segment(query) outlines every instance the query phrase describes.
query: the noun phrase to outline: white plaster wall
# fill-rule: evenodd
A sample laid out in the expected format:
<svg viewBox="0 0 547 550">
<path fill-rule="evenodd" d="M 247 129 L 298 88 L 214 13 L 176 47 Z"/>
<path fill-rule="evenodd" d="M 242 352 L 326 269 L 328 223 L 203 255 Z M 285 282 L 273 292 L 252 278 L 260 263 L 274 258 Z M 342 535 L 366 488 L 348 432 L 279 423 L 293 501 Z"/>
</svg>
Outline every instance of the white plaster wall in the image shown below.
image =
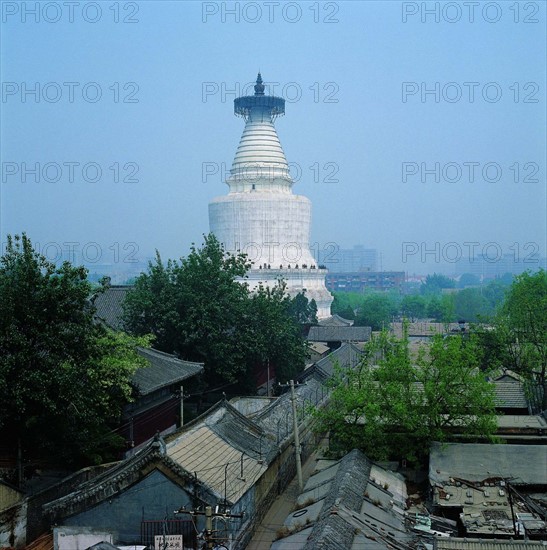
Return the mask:
<svg viewBox="0 0 547 550">
<path fill-rule="evenodd" d="M 209 206 L 210 229 L 229 252 L 240 251 L 246 253 L 254 266 L 267 265 L 277 268 L 281 265 L 285 268 L 290 264 L 293 268 L 296 264 L 317 265 L 309 249 L 311 212 L 311 202 L 305 197 L 291 194 L 263 193 L 250 193 L 234 193 L 213 199 Z"/>
</svg>

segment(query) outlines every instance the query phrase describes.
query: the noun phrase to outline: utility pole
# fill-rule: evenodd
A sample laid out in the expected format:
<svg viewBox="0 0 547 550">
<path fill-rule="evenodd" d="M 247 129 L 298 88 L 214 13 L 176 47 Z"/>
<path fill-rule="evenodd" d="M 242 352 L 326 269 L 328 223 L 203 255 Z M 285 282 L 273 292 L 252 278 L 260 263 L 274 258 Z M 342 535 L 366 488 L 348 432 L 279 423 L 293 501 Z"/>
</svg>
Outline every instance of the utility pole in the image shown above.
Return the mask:
<svg viewBox="0 0 547 550">
<path fill-rule="evenodd" d="M 212 541 L 212 517 L 213 519 L 212 510 L 212 506 L 206 506 L 205 511 L 205 533 L 207 548 L 213 548 Z"/>
<path fill-rule="evenodd" d="M 290 382 L 291 392 L 291 396 L 293 417 L 294 439 L 295 449 L 296 467 L 299 487 L 300 493 L 303 489 L 302 467 L 301 464 L 301 451 L 299 437 L 298 423 L 297 416 L 296 399 L 294 387 L 294 382 L 292 379 Z"/>
<path fill-rule="evenodd" d="M 296 397 L 294 387 L 294 381 L 291 379 L 289 385 L 291 389 L 291 396 L 293 419 L 293 426 L 294 438 L 295 452 L 296 468 L 299 487 L 299 490 L 302 491 L 303 487 L 302 471 L 301 460 L 301 450 L 299 438 L 299 430 L 298 425 L 297 414 Z M 286 387 L 288 384 L 279 384 L 280 387 Z"/>
<path fill-rule="evenodd" d="M 269 358 L 268 356 L 267 363 L 267 396 L 269 399 L 270 395 L 270 365 Z"/>
<path fill-rule="evenodd" d="M 205 529 L 204 536 L 207 550 L 212 550 L 215 545 L 215 539 L 213 529 L 213 517 L 221 517 L 225 519 L 241 519 L 244 517 L 243 513 L 239 514 L 232 514 L 228 512 L 222 513 L 213 512 L 212 506 L 206 506 L 205 511 L 195 510 L 187 510 L 183 507 L 174 511 L 174 514 L 181 514 L 185 513 L 194 516 L 205 516 Z"/>
<path fill-rule="evenodd" d="M 184 423 L 184 412 L 183 408 L 184 398 L 184 394 L 183 385 L 181 385 L 180 388 L 180 427 L 182 427 Z"/>
</svg>

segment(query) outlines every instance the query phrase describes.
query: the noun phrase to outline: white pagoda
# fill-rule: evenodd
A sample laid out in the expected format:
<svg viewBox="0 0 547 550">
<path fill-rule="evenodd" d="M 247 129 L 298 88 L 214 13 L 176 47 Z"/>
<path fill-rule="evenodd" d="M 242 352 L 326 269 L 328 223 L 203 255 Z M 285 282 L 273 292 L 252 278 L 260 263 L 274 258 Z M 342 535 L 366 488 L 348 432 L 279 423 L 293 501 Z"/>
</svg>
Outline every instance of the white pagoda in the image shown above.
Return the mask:
<svg viewBox="0 0 547 550">
<path fill-rule="evenodd" d="M 325 286 L 326 269 L 319 269 L 309 249 L 311 216 L 311 203 L 309 199 L 292 193 L 293 180 L 290 175 L 287 161 L 274 126 L 274 120 L 285 112 L 285 99 L 265 95 L 262 77 L 259 72 L 254 95 L 234 99 L 234 113 L 244 118 L 246 124 L 227 181 L 229 194 L 214 198 L 209 205 L 210 230 L 224 246 L 227 252 L 245 252 L 253 265 L 246 279 L 251 290 L 259 285 L 272 286 L 281 278 L 285 280 L 290 296 L 304 291 L 307 298 L 316 301 L 319 319 L 329 317 L 333 298 Z"/>
</svg>

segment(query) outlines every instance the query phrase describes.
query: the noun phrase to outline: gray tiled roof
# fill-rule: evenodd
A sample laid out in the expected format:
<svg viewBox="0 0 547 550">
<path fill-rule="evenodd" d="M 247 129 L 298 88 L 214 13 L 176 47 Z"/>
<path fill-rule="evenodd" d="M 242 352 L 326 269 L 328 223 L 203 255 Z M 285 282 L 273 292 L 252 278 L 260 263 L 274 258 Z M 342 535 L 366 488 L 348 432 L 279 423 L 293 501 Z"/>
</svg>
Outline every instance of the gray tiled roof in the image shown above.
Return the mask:
<svg viewBox="0 0 547 550">
<path fill-rule="evenodd" d="M 346 319 L 336 314 L 319 321 L 319 326 L 352 326 L 355 322 L 352 320 Z"/>
<path fill-rule="evenodd" d="M 452 478 L 458 478 L 470 481 L 481 481 L 490 477 L 506 478 L 516 485 L 547 485 L 547 445 L 523 445 L 503 444 L 447 443 L 443 445 L 434 441 L 431 447 L 429 471 L 429 478 L 431 483 L 440 483 L 445 482 Z"/>
<path fill-rule="evenodd" d="M 203 364 L 194 362 L 185 361 L 177 358 L 172 355 L 150 348 L 142 348 L 137 348 L 138 353 L 148 361 L 149 365 L 148 367 L 139 368 L 135 373 L 132 380 L 133 384 L 137 387 L 143 396 L 163 387 L 180 382 L 203 371 Z"/>
<path fill-rule="evenodd" d="M 266 432 L 279 444 L 288 437 L 292 436 L 293 427 L 292 412 L 291 392 L 287 391 L 270 405 L 253 417 L 253 422 Z M 301 419 L 301 415 L 305 408 L 311 404 L 315 404 L 327 397 L 327 391 L 317 379 L 313 378 L 308 378 L 304 384 L 295 386 L 296 407 L 297 407 L 299 422 Z"/>
<path fill-rule="evenodd" d="M 210 429 L 233 447 L 244 453 L 248 456 L 259 459 L 263 459 L 269 462 L 273 459 L 278 450 L 276 445 L 266 435 L 259 425 L 248 419 L 229 403 L 225 402 L 223 406 L 225 410 L 221 418 L 213 424 L 209 425 Z"/>
<path fill-rule="evenodd" d="M 173 476 L 182 479 L 193 475 L 167 456 L 165 446 L 161 439 L 152 442 L 129 458 L 113 464 L 110 468 L 93 479 L 83 482 L 71 493 L 43 505 L 44 512 L 54 516 L 59 513 L 64 517 L 86 510 L 107 499 L 122 492 L 133 485 L 148 473 L 147 469 L 150 464 L 157 464 L 161 462 L 171 472 Z M 209 488 L 196 478 L 193 485 L 205 494 L 211 495 Z"/>
<path fill-rule="evenodd" d="M 332 514 L 333 509 L 341 505 L 353 511 L 360 513 L 363 502 L 363 496 L 369 482 L 369 476 L 371 468 L 371 463 L 363 453 L 357 450 L 353 450 L 342 458 L 340 465 L 333 480 L 329 491 L 326 496 L 319 521 L 315 524 L 304 550 L 314 550 L 318 548 L 343 550 L 351 548 L 354 537 L 354 532 L 342 518 Z"/>
<path fill-rule="evenodd" d="M 307 339 L 310 341 L 333 342 L 365 342 L 371 339 L 371 327 L 339 326 L 311 326 Z"/>
<path fill-rule="evenodd" d="M 114 286 L 116 285 L 107 288 L 104 292 L 100 292 L 95 295 L 92 300 L 96 309 L 95 318 L 98 319 L 114 330 L 121 330 L 124 328 L 123 319 L 123 303 L 127 294 L 132 288 L 132 286 L 126 285 Z"/>
<path fill-rule="evenodd" d="M 354 345 L 349 343 L 344 343 L 337 349 L 318 361 L 315 364 L 318 369 L 328 377 L 333 376 L 335 364 L 343 368 L 354 367 L 358 364 L 362 357 L 362 351 Z"/>
<path fill-rule="evenodd" d="M 495 389 L 495 402 L 497 407 L 504 408 L 517 408 L 528 409 L 528 403 L 525 394 L 523 384 L 516 381 L 494 381 Z"/>
</svg>

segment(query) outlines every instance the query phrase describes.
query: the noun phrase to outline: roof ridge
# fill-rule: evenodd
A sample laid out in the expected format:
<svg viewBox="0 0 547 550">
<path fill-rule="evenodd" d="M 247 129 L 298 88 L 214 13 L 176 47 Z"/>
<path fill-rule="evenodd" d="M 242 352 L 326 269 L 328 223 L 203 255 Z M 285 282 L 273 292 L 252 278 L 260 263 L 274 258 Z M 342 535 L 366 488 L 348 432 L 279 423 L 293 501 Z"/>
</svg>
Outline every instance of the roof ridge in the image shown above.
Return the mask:
<svg viewBox="0 0 547 550">
<path fill-rule="evenodd" d="M 150 352 L 181 362 L 204 366 L 204 363 L 200 362 L 185 360 L 187 359 L 182 359 L 173 354 L 162 351 L 152 347 L 147 347 L 137 346 L 137 349 L 140 349 L 146 352 Z"/>
<path fill-rule="evenodd" d="M 100 491 L 104 491 L 105 485 L 116 483 L 130 475 L 135 469 L 147 464 L 154 458 L 163 456 L 164 450 L 160 442 L 159 449 L 156 441 L 152 440 L 141 450 L 134 455 L 125 459 L 103 473 L 79 485 L 77 489 L 61 497 L 43 505 L 44 512 L 52 512 L 63 509 L 73 501 L 80 502 L 95 495 Z M 116 494 L 115 490 L 112 494 Z"/>
<path fill-rule="evenodd" d="M 176 440 L 187 431 L 194 428 L 200 424 L 204 419 L 215 411 L 219 410 L 224 403 L 224 399 L 221 399 L 211 406 L 211 407 L 189 422 L 178 428 L 170 434 L 166 435 L 164 439 L 166 444 Z"/>
</svg>

